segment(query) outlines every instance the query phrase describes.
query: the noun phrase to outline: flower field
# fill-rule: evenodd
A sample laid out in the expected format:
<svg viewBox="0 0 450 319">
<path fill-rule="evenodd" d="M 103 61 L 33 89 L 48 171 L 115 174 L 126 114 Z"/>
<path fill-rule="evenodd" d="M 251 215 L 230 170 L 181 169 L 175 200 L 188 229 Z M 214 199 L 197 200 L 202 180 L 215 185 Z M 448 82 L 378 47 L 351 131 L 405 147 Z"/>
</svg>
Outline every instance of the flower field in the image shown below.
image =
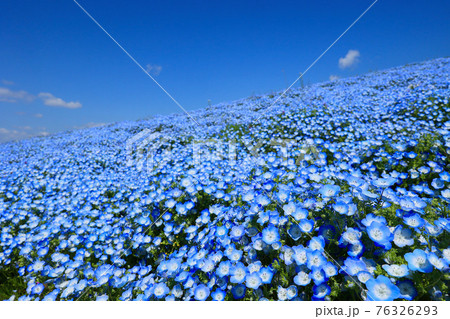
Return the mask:
<svg viewBox="0 0 450 319">
<path fill-rule="evenodd" d="M 450 280 L 450 57 L 290 90 L 282 97 L 279 92 L 211 106 L 190 113 L 197 123 L 182 114 L 159 116 L 146 120 L 118 123 L 0 145 L 0 300 L 448 300 Z M 158 141 L 147 141 L 144 132 Z"/>
</svg>

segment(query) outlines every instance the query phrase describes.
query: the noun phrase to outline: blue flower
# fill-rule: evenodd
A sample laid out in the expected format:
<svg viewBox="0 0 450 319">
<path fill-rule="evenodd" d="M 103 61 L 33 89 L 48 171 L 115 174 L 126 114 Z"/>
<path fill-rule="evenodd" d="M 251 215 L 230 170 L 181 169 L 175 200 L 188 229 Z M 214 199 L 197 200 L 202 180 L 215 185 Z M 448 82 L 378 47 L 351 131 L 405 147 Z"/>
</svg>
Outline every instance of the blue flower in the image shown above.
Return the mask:
<svg viewBox="0 0 450 319">
<path fill-rule="evenodd" d="M 288 234 L 294 241 L 298 240 L 301 237 L 302 233 L 299 226 L 296 224 L 292 224 L 288 230 Z"/>
<path fill-rule="evenodd" d="M 239 283 L 239 284 L 244 282 L 247 272 L 247 268 L 240 262 L 234 266 L 231 267 L 230 272 L 231 277 L 230 278 L 230 282 L 235 283 Z"/>
<path fill-rule="evenodd" d="M 170 291 L 166 284 L 162 282 L 157 284 L 153 287 L 153 294 L 154 294 L 156 298 L 160 299 L 165 297 L 169 292 Z"/>
<path fill-rule="evenodd" d="M 247 288 L 256 289 L 260 288 L 259 287 L 262 283 L 261 279 L 258 273 L 250 273 L 252 274 L 247 274 L 245 280 Z"/>
<path fill-rule="evenodd" d="M 309 274 L 303 271 L 300 271 L 294 278 L 294 283 L 300 286 L 306 286 L 311 282 L 311 278 Z"/>
<path fill-rule="evenodd" d="M 322 284 L 313 286 L 313 296 L 314 300 L 323 300 L 326 296 L 330 294 L 331 290 L 330 286 L 329 286 L 323 282 Z"/>
<path fill-rule="evenodd" d="M 314 220 L 304 219 L 302 219 L 299 223 L 300 230 L 305 233 L 307 233 L 311 232 L 314 228 Z"/>
<path fill-rule="evenodd" d="M 417 214 L 408 214 L 410 215 L 405 215 L 403 218 L 404 222 L 409 226 L 414 228 L 418 228 L 424 225 L 425 221 Z"/>
<path fill-rule="evenodd" d="M 412 232 L 409 228 L 404 228 L 400 225 L 399 225 L 395 228 L 394 233 L 394 242 L 396 246 L 401 247 L 410 246 L 414 244 L 414 240 L 412 237 Z"/>
<path fill-rule="evenodd" d="M 298 293 L 298 290 L 296 286 L 294 285 L 292 285 L 287 288 L 287 297 L 290 301 L 291 300 L 296 297 L 297 297 Z"/>
<path fill-rule="evenodd" d="M 409 274 L 409 270 L 407 265 L 383 265 L 382 267 L 390 276 L 397 277 L 404 277 L 408 275 Z"/>
<path fill-rule="evenodd" d="M 244 285 L 240 284 L 239 284 L 235 286 L 231 289 L 232 294 L 234 298 L 235 299 L 240 300 L 238 299 L 243 299 L 245 295 L 246 291 L 246 287 Z"/>
<path fill-rule="evenodd" d="M 35 285 L 34 285 L 32 289 L 31 288 L 31 293 L 34 295 L 39 295 L 43 292 L 44 288 L 44 285 L 40 283 Z"/>
<path fill-rule="evenodd" d="M 391 301 L 396 299 L 400 297 L 400 290 L 397 286 L 392 283 L 390 279 L 380 274 L 376 279 L 372 278 L 366 282 L 366 287 L 368 288 L 367 297 L 369 300 L 380 301 Z"/>
<path fill-rule="evenodd" d="M 204 284 L 200 284 L 202 285 L 197 286 L 194 291 L 194 296 L 195 300 L 199 301 L 203 301 L 207 299 L 210 293 L 210 289 L 206 286 Z"/>
<path fill-rule="evenodd" d="M 391 242 L 394 238 L 394 236 L 390 231 L 388 227 L 384 224 L 375 221 L 370 224 L 370 225 L 367 229 L 368 236 L 378 245 L 388 250 L 392 247 Z"/>
<path fill-rule="evenodd" d="M 367 271 L 367 267 L 365 263 L 361 260 L 348 257 L 344 262 L 344 267 L 342 267 L 343 271 L 351 276 L 357 275 L 359 272 L 363 271 Z"/>
<path fill-rule="evenodd" d="M 310 252 L 312 251 L 307 252 L 307 266 L 310 270 L 311 269 L 314 267 L 321 267 L 326 264 L 327 260 L 326 259 L 323 255 L 322 251 L 318 250 L 317 250 Z"/>
<path fill-rule="evenodd" d="M 312 270 L 310 274 L 309 273 L 310 278 L 314 281 L 315 285 L 319 285 L 327 280 L 327 278 L 324 271 L 323 271 L 322 267 L 312 267 Z"/>
<path fill-rule="evenodd" d="M 386 188 L 390 187 L 396 183 L 398 181 L 394 178 L 387 177 L 389 178 L 381 178 L 377 179 L 371 183 L 373 184 L 373 185 L 380 188 Z"/>
<path fill-rule="evenodd" d="M 237 226 L 233 226 L 230 232 L 230 238 L 236 241 L 240 239 L 245 233 L 245 227 L 241 225 Z"/>
<path fill-rule="evenodd" d="M 325 198 L 331 198 L 335 196 L 339 193 L 340 189 L 340 187 L 336 185 L 324 185 L 319 191 L 320 194 Z"/>
<path fill-rule="evenodd" d="M 323 237 L 322 236 L 312 237 L 311 239 L 308 243 L 308 248 L 311 250 L 318 250 L 323 251 L 325 246 L 325 241 Z"/>
<path fill-rule="evenodd" d="M 416 249 L 411 253 L 406 253 L 404 257 L 407 262 L 408 262 L 408 268 L 413 271 L 418 271 L 424 273 L 428 273 L 433 271 L 433 267 L 431 263 L 428 261 L 428 257 L 426 253 L 422 250 L 418 249 Z"/>
<path fill-rule="evenodd" d="M 261 279 L 262 283 L 266 284 L 270 284 L 272 280 L 272 278 L 274 274 L 275 273 L 268 268 L 264 267 L 259 270 L 259 276 Z"/>
<path fill-rule="evenodd" d="M 271 225 L 267 226 L 262 232 L 262 240 L 268 245 L 270 245 L 279 241 L 280 237 L 278 230 L 275 226 Z"/>
<path fill-rule="evenodd" d="M 226 295 L 225 291 L 224 291 L 220 289 L 216 289 L 215 291 L 211 293 L 211 296 L 214 301 L 222 301 L 224 300 Z"/>
<path fill-rule="evenodd" d="M 407 300 L 413 300 L 417 295 L 418 294 L 416 288 L 415 288 L 413 283 L 409 280 L 405 280 L 397 283 L 397 287 L 399 288 L 400 292 L 400 298 Z"/>
</svg>

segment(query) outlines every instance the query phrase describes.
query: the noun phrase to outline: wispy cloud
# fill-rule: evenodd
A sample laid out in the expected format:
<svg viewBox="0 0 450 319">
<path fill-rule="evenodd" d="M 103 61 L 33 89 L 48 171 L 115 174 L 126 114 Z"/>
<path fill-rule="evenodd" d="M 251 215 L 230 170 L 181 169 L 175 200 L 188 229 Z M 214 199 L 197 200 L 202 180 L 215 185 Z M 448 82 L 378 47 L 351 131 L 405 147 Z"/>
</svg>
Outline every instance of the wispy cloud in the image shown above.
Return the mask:
<svg viewBox="0 0 450 319">
<path fill-rule="evenodd" d="M 34 136 L 44 136 L 49 135 L 49 132 L 44 128 L 39 128 L 35 130 L 32 128 L 28 126 L 23 126 L 25 127 L 18 127 L 14 129 L 9 129 L 0 127 L 0 143 L 11 141 L 24 139 L 33 137 Z"/>
<path fill-rule="evenodd" d="M 42 118 L 43 116 L 43 114 L 39 113 L 31 114 L 21 111 L 16 112 L 17 115 L 22 116 L 31 116 L 37 118 Z"/>
<path fill-rule="evenodd" d="M 346 55 L 345 57 L 341 57 L 339 60 L 339 66 L 342 70 L 343 69 L 349 68 L 355 65 L 359 62 L 360 52 L 357 50 L 349 50 Z"/>
<path fill-rule="evenodd" d="M 82 129 L 98 127 L 102 126 L 107 124 L 108 123 L 98 122 L 89 122 L 89 123 L 79 126 L 74 126 L 75 129 Z"/>
<path fill-rule="evenodd" d="M 10 90 L 9 88 L 1 87 L 0 88 L 0 102 L 15 103 L 20 101 L 25 102 L 29 102 L 34 101 L 35 97 L 27 92 L 22 90 L 18 91 Z"/>
<path fill-rule="evenodd" d="M 158 65 L 154 64 L 156 65 L 147 64 L 146 67 L 146 71 L 152 75 L 154 76 L 158 76 L 162 70 L 162 66 Z"/>
<path fill-rule="evenodd" d="M 330 75 L 329 78 L 330 81 L 334 81 L 339 79 L 340 77 L 336 75 Z"/>
<path fill-rule="evenodd" d="M 2 84 L 10 86 L 10 85 L 14 85 L 15 83 L 12 81 L 4 80 L 4 79 L 0 82 L 2 82 Z"/>
<path fill-rule="evenodd" d="M 56 97 L 52 94 L 43 92 L 44 93 L 39 93 L 38 97 L 42 100 L 45 105 L 55 107 L 59 107 L 72 109 L 81 108 L 82 104 L 79 102 L 67 102 L 60 98 Z"/>
</svg>

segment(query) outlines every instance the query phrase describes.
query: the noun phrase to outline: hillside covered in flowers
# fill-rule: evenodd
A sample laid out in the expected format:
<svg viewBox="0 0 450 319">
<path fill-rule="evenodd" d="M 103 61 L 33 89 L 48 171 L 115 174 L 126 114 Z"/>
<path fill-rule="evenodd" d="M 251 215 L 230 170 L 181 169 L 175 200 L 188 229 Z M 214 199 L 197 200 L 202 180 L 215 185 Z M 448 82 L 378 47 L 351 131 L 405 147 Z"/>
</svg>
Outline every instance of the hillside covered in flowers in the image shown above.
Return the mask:
<svg viewBox="0 0 450 319">
<path fill-rule="evenodd" d="M 279 92 L 211 106 L 190 113 L 195 122 L 184 114 L 155 117 L 147 120 L 119 123 L 4 144 L 0 144 L 0 300 L 449 300 L 450 270 L 450 58 L 442 58 L 355 77 L 290 90 L 282 97 Z"/>
</svg>

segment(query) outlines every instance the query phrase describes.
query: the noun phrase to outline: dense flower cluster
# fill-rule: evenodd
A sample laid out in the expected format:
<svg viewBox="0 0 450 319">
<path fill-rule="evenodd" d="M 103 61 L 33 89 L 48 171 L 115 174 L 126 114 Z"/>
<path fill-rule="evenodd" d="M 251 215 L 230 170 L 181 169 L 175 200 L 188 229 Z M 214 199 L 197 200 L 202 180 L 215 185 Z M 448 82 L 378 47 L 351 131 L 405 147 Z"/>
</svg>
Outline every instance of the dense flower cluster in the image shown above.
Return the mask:
<svg viewBox="0 0 450 319">
<path fill-rule="evenodd" d="M 25 300 L 438 300 L 449 299 L 450 227 L 450 58 L 437 60 L 346 79 L 291 90 L 270 108 L 280 93 L 266 95 L 214 106 L 191 113 L 200 127 L 179 114 L 142 121 L 122 123 L 0 145 L 0 299 Z M 126 142 L 144 129 L 169 137 L 154 156 L 152 169 L 141 169 L 129 164 Z M 233 157 L 217 151 L 212 155 L 205 146 L 199 160 L 193 154 L 192 145 L 201 140 L 234 147 Z"/>
</svg>

